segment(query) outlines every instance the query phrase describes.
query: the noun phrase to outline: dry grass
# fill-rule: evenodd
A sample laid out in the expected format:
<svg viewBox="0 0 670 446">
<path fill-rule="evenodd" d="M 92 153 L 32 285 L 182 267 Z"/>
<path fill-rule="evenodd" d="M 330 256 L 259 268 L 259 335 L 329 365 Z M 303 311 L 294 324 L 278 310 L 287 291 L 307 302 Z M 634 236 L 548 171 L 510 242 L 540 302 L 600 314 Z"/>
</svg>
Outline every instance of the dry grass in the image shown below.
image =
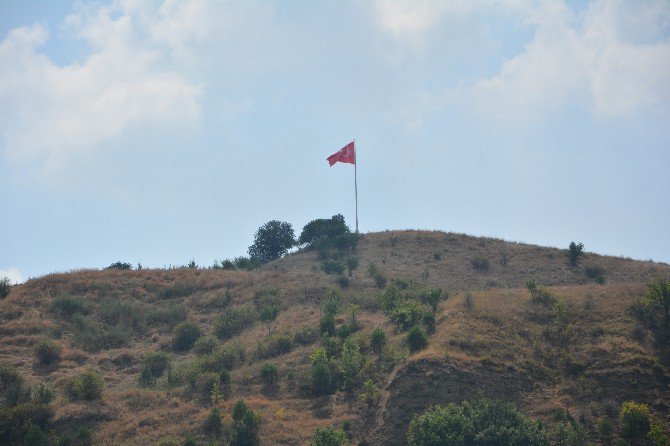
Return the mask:
<svg viewBox="0 0 670 446">
<path fill-rule="evenodd" d="M 571 269 L 562 250 L 438 232 L 399 231 L 365 235 L 358 247 L 359 266 L 344 294 L 345 303 L 377 292 L 366 265 L 372 261 L 391 278 L 410 278 L 425 286 L 440 286 L 451 292 L 448 301 L 441 303 L 436 315 L 437 327 L 428 348 L 410 357 L 410 364 L 428 365 L 424 373 L 437 375 L 445 367 L 467 376 L 512 376 L 528 378 L 533 385 L 521 394 L 501 393 L 518 401 L 529 414 L 546 418 L 557 405 L 592 420 L 605 413 L 608 402 L 632 398 L 647 402 L 668 427 L 669 354 L 658 349 L 650 332 L 640 331 L 628 308 L 643 291 L 643 283 L 656 275 L 670 277 L 668 265 L 586 254 L 581 267 Z M 201 426 L 213 403 L 194 396 L 187 386 L 167 388 L 162 377 L 155 389 L 138 388 L 141 358 L 148 352 L 170 349 L 171 337 L 169 326 L 152 324 L 130 334 L 126 346 L 87 352 L 77 345 L 70 323 L 49 310 L 53 299 L 62 294 L 81 297 L 88 303 L 87 318 L 95 319 L 101 304 L 108 301 L 132 304 L 141 313 L 177 305 L 185 309 L 186 319 L 198 323 L 206 334 L 211 334 L 226 291 L 232 295 L 232 306 L 250 303 L 257 292 L 273 288 L 279 290 L 284 309 L 271 325 L 271 333 L 292 332 L 302 326 L 318 327 L 321 303 L 329 287 L 336 287 L 334 277 L 321 273 L 316 253 L 305 251 L 271 263 L 254 272 L 187 269 L 126 271 L 83 271 L 45 276 L 14 288 L 9 297 L 0 302 L 0 362 L 16 367 L 28 382 L 49 381 L 58 391 L 52 436 L 82 423 L 93 427 L 94 444 L 126 444 L 149 445 L 170 437 L 182 440 L 187 431 L 203 442 L 206 438 Z M 372 434 L 373 424 L 357 396 L 342 392 L 315 400 L 306 390 L 310 354 L 317 344 L 299 346 L 279 357 L 260 361 L 255 358 L 256 345 L 268 335 L 267 327 L 259 322 L 226 342 L 243 344 L 247 353 L 245 363 L 233 370 L 230 393 L 218 406 L 226 415 L 235 401 L 242 398 L 260 415 L 263 444 L 307 444 L 315 428 L 350 421 L 354 438 Z M 102 402 L 70 403 L 60 392 L 65 379 L 90 368 L 99 371 L 106 380 Z M 527 277 L 534 277 L 565 304 L 566 328 L 560 333 L 554 329 L 554 309 L 530 303 L 530 295 L 522 286 Z M 363 329 L 357 334 L 367 339 L 374 327 L 383 327 L 393 345 L 401 346 L 404 339 L 384 313 L 362 309 L 358 317 Z M 57 337 L 64 350 L 58 367 L 43 369 L 35 366 L 32 345 L 46 337 Z M 265 361 L 280 368 L 280 388 L 270 395 L 263 389 L 258 372 Z M 606 285 L 595 285 L 583 273 L 587 265 L 600 265 L 605 271 Z M 173 368 L 196 361 L 194 353 L 172 354 Z M 397 384 L 389 383 L 389 405 L 400 402 L 393 388 L 403 389 L 403 374 L 398 374 Z M 488 272 L 475 269 L 471 260 L 484 257 L 489 263 Z M 385 388 L 387 376 L 377 373 L 376 379 Z M 472 307 L 465 304 L 467 293 L 472 297 Z M 576 366 L 578 373 L 565 371 Z"/>
</svg>

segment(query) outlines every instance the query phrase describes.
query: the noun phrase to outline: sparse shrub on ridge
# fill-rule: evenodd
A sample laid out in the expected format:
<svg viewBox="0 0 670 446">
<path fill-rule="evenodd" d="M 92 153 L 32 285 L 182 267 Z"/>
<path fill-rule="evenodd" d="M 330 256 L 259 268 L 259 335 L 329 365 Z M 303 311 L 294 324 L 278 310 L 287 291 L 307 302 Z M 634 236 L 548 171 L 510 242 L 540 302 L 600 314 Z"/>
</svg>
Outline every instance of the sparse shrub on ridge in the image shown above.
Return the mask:
<svg viewBox="0 0 670 446">
<path fill-rule="evenodd" d="M 11 290 L 11 286 L 10 279 L 6 277 L 3 277 L 0 281 L 0 299 L 2 299 L 6 298 L 9 294 Z"/>
<path fill-rule="evenodd" d="M 583 250 L 584 246 L 583 243 L 575 243 L 573 240 L 569 245 L 568 251 L 566 249 L 566 254 L 568 257 L 569 262 L 572 266 L 576 266 L 583 255 L 584 254 Z"/>
<path fill-rule="evenodd" d="M 118 261 L 114 263 L 104 269 L 111 270 L 109 269 L 124 270 L 131 270 L 132 268 L 131 264 L 124 262 Z"/>
</svg>

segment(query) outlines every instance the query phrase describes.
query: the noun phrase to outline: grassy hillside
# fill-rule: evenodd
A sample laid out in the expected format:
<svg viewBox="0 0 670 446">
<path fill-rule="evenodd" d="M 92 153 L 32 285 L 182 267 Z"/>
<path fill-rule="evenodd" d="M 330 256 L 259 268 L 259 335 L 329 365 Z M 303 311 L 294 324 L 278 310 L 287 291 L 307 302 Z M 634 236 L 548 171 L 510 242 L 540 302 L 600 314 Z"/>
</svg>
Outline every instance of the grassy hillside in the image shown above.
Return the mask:
<svg viewBox="0 0 670 446">
<path fill-rule="evenodd" d="M 42 424 L 51 445 L 70 435 L 72 444 L 86 444 L 86 431 L 76 432 L 82 425 L 90 429 L 91 444 L 182 444 L 188 433 L 197 444 L 228 443 L 233 435 L 232 405 L 241 398 L 260 418 L 259 433 L 262 444 L 309 444 L 316 427 L 343 426 L 353 445 L 366 438 L 372 444 L 404 444 L 411 417 L 434 404 L 456 403 L 479 396 L 514 402 L 521 411 L 551 427 L 562 412 L 584 427 L 588 441 L 601 442 L 597 428 L 604 418 L 614 421 L 616 437 L 622 435 L 616 419 L 622 402 L 631 400 L 646 404 L 666 432 L 670 429 L 670 354 L 663 330 L 638 302 L 648 282 L 656 277 L 670 278 L 670 265 L 588 254 L 571 267 L 563 250 L 441 232 L 398 231 L 363 235 L 355 250 L 340 255 L 359 259 L 347 285 L 341 277 L 324 274 L 322 261 L 314 250 L 301 251 L 248 272 L 201 269 L 80 271 L 45 276 L 15 287 L 0 303 L 0 402 L 9 407 L 9 377 L 18 374 L 32 394 L 12 398 L 36 401 L 36 388 L 43 382 L 53 391 L 49 421 Z M 419 308 L 422 330 L 431 331 L 425 296 L 434 288 L 443 289 L 427 347 L 410 354 L 401 322 Z M 317 396 L 312 380 L 312 353 L 322 346 L 329 355 L 328 364 L 343 376 L 332 392 Z M 89 400 L 77 396 L 71 379 L 88 370 L 103 377 L 102 397 Z M 186 350 L 174 338 L 184 322 L 192 323 L 207 339 Z M 338 300 L 334 337 L 322 336 L 324 304 Z M 213 408 L 221 410 L 224 430 L 219 437 L 204 425 Z M 384 330 L 388 345 L 381 354 L 374 352 L 369 340 L 375 327 Z M 266 363 L 277 367 L 278 379 L 264 384 L 260 371 Z M 369 402 L 359 398 L 368 378 L 380 389 Z M 266 324 L 258 320 L 265 307 L 278 305 L 277 319 Z M 531 277 L 541 286 L 534 300 L 524 283 Z M 170 365 L 150 376 L 148 366 L 166 360 Z M 377 283 L 368 272 L 371 262 L 387 284 Z M 230 369 L 230 383 L 220 381 L 221 368 Z M 355 345 L 355 352 L 345 361 L 342 351 Z M 18 426 L 13 438 L 6 432 L 6 441 L 19 441 Z M 355 368 L 355 376 L 347 382 L 347 368 Z"/>
</svg>

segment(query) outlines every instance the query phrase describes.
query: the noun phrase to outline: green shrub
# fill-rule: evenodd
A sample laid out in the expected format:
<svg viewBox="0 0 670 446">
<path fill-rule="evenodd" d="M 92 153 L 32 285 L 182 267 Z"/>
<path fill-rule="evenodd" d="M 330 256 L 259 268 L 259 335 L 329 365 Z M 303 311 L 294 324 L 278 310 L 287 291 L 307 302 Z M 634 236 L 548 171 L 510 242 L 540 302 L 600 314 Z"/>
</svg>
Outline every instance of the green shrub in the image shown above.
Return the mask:
<svg viewBox="0 0 670 446">
<path fill-rule="evenodd" d="M 605 282 L 604 275 L 604 269 L 600 266 L 590 266 L 585 268 L 585 273 L 586 277 L 595 281 L 598 283 L 602 284 Z"/>
<path fill-rule="evenodd" d="M 649 433 L 648 431 L 647 437 L 650 442 L 652 446 L 670 446 L 670 437 L 664 433 L 661 425 L 657 423 L 653 423 L 650 428 Z"/>
<path fill-rule="evenodd" d="M 569 245 L 569 247 L 565 254 L 568 256 L 569 261 L 572 266 L 576 266 L 579 260 L 584 253 L 583 250 L 584 245 L 581 243 L 576 244 L 573 240 Z"/>
<path fill-rule="evenodd" d="M 316 427 L 310 446 L 341 446 L 346 444 L 347 440 L 347 435 L 343 430 L 333 427 Z"/>
<path fill-rule="evenodd" d="M 280 307 L 276 305 L 270 305 L 262 307 L 259 311 L 259 317 L 260 321 L 266 324 L 268 328 L 268 334 L 270 331 L 270 324 L 275 321 L 278 316 L 280 311 Z"/>
<path fill-rule="evenodd" d="M 127 263 L 118 261 L 105 268 L 106 269 L 129 270 L 133 269 L 130 263 Z"/>
<path fill-rule="evenodd" d="M 338 275 L 335 280 L 338 285 L 343 289 L 348 288 L 350 284 L 350 283 L 349 279 L 346 276 L 342 275 Z"/>
<path fill-rule="evenodd" d="M 325 240 L 330 241 L 335 239 L 340 236 L 350 234 L 350 230 L 346 224 L 344 218 L 340 213 L 328 219 L 320 219 L 312 220 L 304 226 L 298 241 L 299 244 L 313 245 L 318 240 Z"/>
<path fill-rule="evenodd" d="M 138 379 L 138 383 L 141 387 L 148 388 L 152 387 L 156 385 L 156 379 L 149 369 L 143 366 L 140 371 L 140 375 Z"/>
<path fill-rule="evenodd" d="M 525 282 L 526 287 L 531 294 L 531 302 L 541 304 L 547 306 L 552 305 L 556 302 L 556 298 L 547 290 L 542 286 L 533 278 L 528 278 Z"/>
<path fill-rule="evenodd" d="M 518 411 L 509 403 L 493 401 L 482 398 L 470 402 L 464 401 L 461 405 L 450 404 L 446 407 L 434 406 L 422 414 L 416 415 L 410 424 L 407 434 L 409 446 L 446 445 L 462 446 L 473 445 L 548 446 L 548 441 L 541 429 L 540 424 L 533 421 L 525 415 Z"/>
<path fill-rule="evenodd" d="M 246 351 L 244 345 L 238 342 L 234 342 L 223 345 L 219 347 L 211 354 L 203 356 L 199 361 L 199 367 L 203 370 L 214 372 L 219 372 L 223 367 L 229 370 L 233 369 L 244 361 L 246 357 Z"/>
<path fill-rule="evenodd" d="M 318 338 L 318 334 L 316 330 L 309 326 L 306 325 L 301 327 L 295 332 L 293 340 L 294 344 L 303 345 L 307 345 L 313 342 Z"/>
<path fill-rule="evenodd" d="M 598 433 L 604 445 L 609 445 L 612 443 L 612 439 L 614 432 L 614 425 L 612 421 L 608 418 L 602 417 L 604 418 L 599 419 L 597 423 L 597 427 Z"/>
<path fill-rule="evenodd" d="M 130 338 L 127 330 L 120 326 L 109 327 L 81 315 L 75 315 L 72 323 L 74 343 L 89 352 L 95 352 L 106 349 L 123 347 L 128 344 Z"/>
<path fill-rule="evenodd" d="M 232 307 L 224 309 L 214 322 L 214 328 L 216 336 L 220 339 L 228 339 L 240 333 L 245 329 L 252 326 L 258 319 L 258 314 L 256 309 L 251 305 L 244 305 L 242 306 Z"/>
<path fill-rule="evenodd" d="M 423 320 L 422 321 L 427 333 L 432 335 L 435 331 L 436 326 L 436 322 L 434 313 L 425 312 L 423 316 Z"/>
<path fill-rule="evenodd" d="M 166 326 L 171 329 L 180 322 L 185 320 L 187 315 L 186 311 L 182 306 L 173 305 L 173 306 L 150 308 L 152 309 L 147 310 L 145 317 L 147 324 L 152 325 L 161 324 Z"/>
<path fill-rule="evenodd" d="M 23 378 L 15 368 L 5 364 L 0 364 L 0 396 L 4 396 L 5 404 L 6 406 L 11 407 L 27 401 L 29 399 L 30 391 L 26 387 Z"/>
<path fill-rule="evenodd" d="M 45 339 L 38 342 L 34 347 L 34 352 L 36 357 L 40 364 L 45 365 L 49 365 L 60 361 L 61 357 L 62 347 L 56 343 L 47 339 Z"/>
<path fill-rule="evenodd" d="M 645 300 L 652 309 L 655 307 L 661 310 L 663 314 L 663 319 L 665 327 L 670 326 L 670 281 L 658 278 L 647 284 L 647 288 L 645 292 Z"/>
<path fill-rule="evenodd" d="M 175 351 L 186 351 L 190 349 L 198 338 L 202 337 L 202 331 L 197 324 L 190 322 L 183 322 L 174 327 L 173 347 Z"/>
<path fill-rule="evenodd" d="M 204 423 L 204 429 L 208 434 L 213 435 L 217 438 L 219 438 L 223 430 L 223 426 L 222 415 L 218 408 L 215 407 L 211 410 L 206 419 Z"/>
<path fill-rule="evenodd" d="M 357 257 L 351 256 L 353 257 L 348 257 L 346 260 L 346 264 L 348 271 L 349 276 L 351 277 L 353 273 L 353 271 L 357 268 L 359 264 L 359 260 L 358 257 Z"/>
<path fill-rule="evenodd" d="M 51 305 L 51 311 L 58 316 L 66 318 L 70 318 L 76 315 L 86 313 L 86 305 L 84 299 L 64 294 L 61 294 L 54 298 Z"/>
<path fill-rule="evenodd" d="M 151 352 L 146 354 L 142 361 L 142 366 L 147 369 L 152 376 L 156 378 L 162 376 L 162 375 L 169 365 L 170 361 L 170 355 L 164 352 Z"/>
<path fill-rule="evenodd" d="M 488 271 L 490 266 L 489 261 L 488 259 L 482 256 L 478 256 L 471 260 L 471 264 L 473 268 L 474 269 L 478 272 L 486 272 Z"/>
<path fill-rule="evenodd" d="M 428 344 L 428 339 L 426 335 L 422 329 L 418 326 L 414 326 L 409 330 L 407 334 L 406 341 L 409 347 L 411 353 L 424 349 Z"/>
<path fill-rule="evenodd" d="M 91 429 L 89 427 L 85 426 L 80 426 L 75 432 L 75 437 L 78 441 L 79 439 L 80 444 L 87 445 L 89 445 L 91 441 L 92 435 Z"/>
<path fill-rule="evenodd" d="M 399 331 L 403 332 L 409 330 L 410 328 L 423 322 L 424 315 L 428 310 L 421 304 L 413 300 L 403 300 L 390 312 L 390 318 L 397 326 Z"/>
<path fill-rule="evenodd" d="M 98 373 L 92 370 L 88 370 L 68 380 L 65 385 L 65 392 L 70 399 L 74 401 L 81 400 L 89 401 L 94 400 L 101 399 L 103 390 L 104 382 L 103 377 Z"/>
<path fill-rule="evenodd" d="M 107 300 L 101 304 L 96 313 L 100 320 L 109 325 L 116 325 L 121 324 L 126 329 L 133 329 L 137 331 L 142 331 L 144 327 L 143 311 L 138 306 L 127 303 L 114 300 Z"/>
<path fill-rule="evenodd" d="M 388 280 L 387 276 L 371 261 L 368 265 L 368 272 L 370 276 L 374 281 L 376 286 L 381 289 L 385 288 Z"/>
<path fill-rule="evenodd" d="M 383 329 L 378 327 L 373 330 L 371 336 L 370 345 L 374 353 L 379 354 L 381 353 L 383 348 L 386 344 L 387 340 L 386 335 Z"/>
<path fill-rule="evenodd" d="M 181 297 L 185 297 L 193 293 L 197 290 L 193 284 L 185 283 L 176 283 L 171 286 L 160 290 L 157 293 L 157 297 L 162 300 L 171 299 Z"/>
<path fill-rule="evenodd" d="M 243 400 L 239 400 L 234 405 L 231 413 L 233 421 L 231 440 L 231 446 L 252 446 L 256 445 L 260 442 L 258 429 L 260 421 L 257 415 L 247 407 Z"/>
<path fill-rule="evenodd" d="M 382 348 L 382 351 L 378 359 L 378 365 L 380 369 L 384 372 L 389 372 L 393 370 L 396 366 L 400 364 L 404 364 L 407 360 L 407 350 L 398 348 L 398 347 L 388 344 Z"/>
<path fill-rule="evenodd" d="M 278 370 L 276 366 L 272 364 L 267 363 L 263 365 L 260 371 L 260 378 L 262 383 L 267 386 L 272 386 L 276 384 L 278 377 Z"/>
<path fill-rule="evenodd" d="M 632 401 L 627 401 L 622 404 L 619 415 L 619 420 L 622 433 L 625 438 L 634 439 L 645 437 L 650 429 L 651 421 L 651 417 L 649 407 L 645 404 L 636 403 Z"/>
<path fill-rule="evenodd" d="M 220 344 L 218 340 L 215 336 L 211 335 L 201 336 L 193 345 L 192 349 L 196 354 L 200 355 L 204 355 L 211 354 Z"/>
<path fill-rule="evenodd" d="M 219 379 L 221 383 L 221 384 L 225 386 L 230 384 L 231 380 L 231 376 L 229 370 L 225 368 L 222 368 L 219 374 Z"/>
<path fill-rule="evenodd" d="M 261 359 L 266 359 L 282 355 L 290 352 L 293 348 L 293 336 L 288 333 L 278 334 L 272 335 L 265 339 L 263 343 L 259 343 L 257 349 L 257 357 Z"/>
<path fill-rule="evenodd" d="M 37 426 L 43 430 L 47 428 L 50 419 L 53 415 L 53 410 L 44 404 L 22 403 L 13 407 L 0 409 L 0 439 L 9 443 L 17 441 L 25 436 L 31 426 Z"/>
<path fill-rule="evenodd" d="M 328 314 L 324 314 L 321 319 L 319 326 L 319 330 L 322 335 L 333 336 L 335 333 L 335 320 L 333 315 Z"/>
<path fill-rule="evenodd" d="M 343 386 L 350 389 L 359 383 L 359 377 L 367 359 L 360 352 L 360 348 L 357 342 L 353 338 L 349 338 L 344 341 L 338 364 L 341 373 Z"/>
<path fill-rule="evenodd" d="M 205 372 L 198 375 L 195 381 L 192 385 L 193 390 L 195 390 L 201 398 L 209 400 L 213 389 L 215 385 L 219 386 L 218 385 L 220 379 L 219 374 L 212 372 Z"/>
<path fill-rule="evenodd" d="M 47 446 L 47 437 L 39 426 L 32 424 L 28 426 L 27 431 L 23 439 L 23 444 L 27 446 Z"/>
<path fill-rule="evenodd" d="M 329 357 L 335 357 L 340 355 L 342 347 L 342 339 L 338 337 L 334 336 L 329 337 L 324 335 L 321 339 L 321 344 L 322 348 L 326 351 Z"/>
<path fill-rule="evenodd" d="M 5 277 L 3 277 L 0 281 L 0 299 L 2 299 L 6 298 L 9 294 L 11 290 L 11 284 L 9 278 Z"/>
<path fill-rule="evenodd" d="M 360 394 L 360 400 L 370 408 L 379 400 L 381 393 L 378 387 L 373 380 L 367 379 L 363 384 L 364 388 L 364 392 Z"/>
<path fill-rule="evenodd" d="M 36 404 L 48 404 L 52 402 L 55 397 L 53 390 L 48 384 L 44 382 L 39 382 L 32 390 L 31 400 Z"/>
<path fill-rule="evenodd" d="M 184 441 L 182 444 L 182 446 L 197 446 L 197 444 L 195 440 L 192 436 L 191 434 L 187 433 L 185 437 Z"/>
<path fill-rule="evenodd" d="M 322 264 L 321 268 L 325 274 L 332 275 L 343 275 L 345 267 L 340 261 L 336 260 L 324 260 Z"/>
<path fill-rule="evenodd" d="M 443 290 L 440 288 L 433 288 L 428 290 L 427 290 L 421 294 L 421 301 L 431 307 L 433 313 L 436 313 L 438 305 L 443 299 Z"/>
<path fill-rule="evenodd" d="M 312 353 L 311 357 L 312 363 L 310 373 L 310 380 L 312 389 L 315 395 L 323 395 L 331 393 L 333 386 L 333 379 L 326 351 L 322 348 L 318 348 Z"/>
</svg>

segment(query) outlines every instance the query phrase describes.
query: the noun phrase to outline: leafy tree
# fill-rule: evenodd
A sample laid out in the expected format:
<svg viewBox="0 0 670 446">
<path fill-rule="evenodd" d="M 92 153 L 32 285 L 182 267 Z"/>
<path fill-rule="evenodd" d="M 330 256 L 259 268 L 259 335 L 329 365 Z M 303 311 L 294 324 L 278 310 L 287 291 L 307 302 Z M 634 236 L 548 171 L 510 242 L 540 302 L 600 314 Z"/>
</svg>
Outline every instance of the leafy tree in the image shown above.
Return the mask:
<svg viewBox="0 0 670 446">
<path fill-rule="evenodd" d="M 249 409 L 242 399 L 234 404 L 232 411 L 233 425 L 231 443 L 230 441 L 231 446 L 253 446 L 260 443 L 259 434 L 258 430 L 260 421 L 256 413 Z"/>
<path fill-rule="evenodd" d="M 0 299 L 3 299 L 8 296 L 11 289 L 11 284 L 9 278 L 5 277 L 3 277 L 0 281 Z"/>
<path fill-rule="evenodd" d="M 341 214 L 337 214 L 330 219 L 317 219 L 312 221 L 305 225 L 297 242 L 302 245 L 306 244 L 310 245 L 319 239 L 323 238 L 334 239 L 339 236 L 345 235 L 351 232 L 347 226 L 344 218 Z"/>
<path fill-rule="evenodd" d="M 356 341 L 352 337 L 345 339 L 339 361 L 339 365 L 342 372 L 343 383 L 345 387 L 350 388 L 356 385 L 359 381 L 359 376 L 365 364 L 366 359 L 365 356 L 360 353 L 360 347 Z"/>
<path fill-rule="evenodd" d="M 439 302 L 442 300 L 443 292 L 441 288 L 433 288 L 426 291 L 422 296 L 422 300 L 431 307 L 433 313 L 436 313 Z"/>
<path fill-rule="evenodd" d="M 353 257 L 348 257 L 346 261 L 346 264 L 348 271 L 349 276 L 351 277 L 354 270 L 358 267 L 359 261 L 358 257 L 352 256 Z"/>
<path fill-rule="evenodd" d="M 255 235 L 253 244 L 249 247 L 248 251 L 251 259 L 264 263 L 277 259 L 287 253 L 289 249 L 295 245 L 295 237 L 292 225 L 286 222 L 281 222 L 277 220 L 273 220 L 268 222 L 259 228 Z"/>
<path fill-rule="evenodd" d="M 276 384 L 279 375 L 278 370 L 276 366 L 272 364 L 267 363 L 261 368 L 260 375 L 261 381 L 267 386 L 272 386 Z"/>
<path fill-rule="evenodd" d="M 203 427 L 205 431 L 212 434 L 217 438 L 219 438 L 222 432 L 223 428 L 223 424 L 221 416 L 219 409 L 215 407 L 210 412 L 206 419 Z"/>
<path fill-rule="evenodd" d="M 517 446 L 548 446 L 548 441 L 539 424 L 533 421 L 517 410 L 509 403 L 494 401 L 483 398 L 478 398 L 471 402 L 465 401 L 461 405 L 449 404 L 446 408 L 436 405 L 420 415 L 416 415 L 410 424 L 407 435 L 408 443 L 412 446 L 435 446 L 439 445 L 462 446 L 496 445 Z"/>
<path fill-rule="evenodd" d="M 261 308 L 259 312 L 259 318 L 262 322 L 266 324 L 268 329 L 268 334 L 270 331 L 270 325 L 278 316 L 280 310 L 277 305 L 269 305 Z"/>
<path fill-rule="evenodd" d="M 333 385 L 333 379 L 329 364 L 329 360 L 325 349 L 321 348 L 317 348 L 310 357 L 312 361 L 310 376 L 312 389 L 317 396 L 328 394 L 331 392 Z"/>
<path fill-rule="evenodd" d="M 661 278 L 657 278 L 648 284 L 645 296 L 646 300 L 654 305 L 657 305 L 662 308 L 664 316 L 664 322 L 666 326 L 670 323 L 670 282 Z"/>
<path fill-rule="evenodd" d="M 580 258 L 583 254 L 583 247 L 584 247 L 583 243 L 576 243 L 572 241 L 569 246 L 567 253 L 571 266 L 576 266 Z"/>
<path fill-rule="evenodd" d="M 622 404 L 619 415 L 619 419 L 623 436 L 626 438 L 633 439 L 645 437 L 650 429 L 651 419 L 649 408 L 646 404 L 641 404 L 631 401 L 627 401 Z"/>
<path fill-rule="evenodd" d="M 371 408 L 380 397 L 380 391 L 378 387 L 372 379 L 368 379 L 363 384 L 364 388 L 364 392 L 360 394 L 360 398 L 362 402 L 366 403 L 369 409 Z"/>
<path fill-rule="evenodd" d="M 381 353 L 383 348 L 386 344 L 387 340 L 386 335 L 383 329 L 378 327 L 373 330 L 371 335 L 371 339 L 370 344 L 372 349 L 374 353 L 379 354 Z"/>
<path fill-rule="evenodd" d="M 317 427 L 312 438 L 311 446 L 341 446 L 345 444 L 347 440 L 346 433 L 342 430 L 337 428 L 331 427 Z"/>
<path fill-rule="evenodd" d="M 425 333 L 420 327 L 416 325 L 409 330 L 406 339 L 411 353 L 424 349 L 428 344 L 428 339 Z"/>
</svg>

